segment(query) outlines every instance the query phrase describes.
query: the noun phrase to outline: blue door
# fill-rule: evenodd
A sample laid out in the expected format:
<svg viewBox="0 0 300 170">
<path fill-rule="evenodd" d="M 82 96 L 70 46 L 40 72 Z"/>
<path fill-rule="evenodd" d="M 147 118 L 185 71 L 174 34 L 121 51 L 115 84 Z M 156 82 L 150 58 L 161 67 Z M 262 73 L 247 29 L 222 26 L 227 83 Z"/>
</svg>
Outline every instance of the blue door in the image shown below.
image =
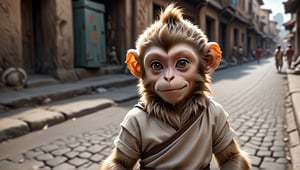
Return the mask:
<svg viewBox="0 0 300 170">
<path fill-rule="evenodd" d="M 79 67 L 94 68 L 98 68 L 106 64 L 106 55 L 105 34 L 104 15 L 105 9 L 103 4 L 98 3 L 87 0 L 81 0 L 79 1 L 74 1 L 73 4 L 74 37 L 74 46 L 75 66 Z"/>
</svg>

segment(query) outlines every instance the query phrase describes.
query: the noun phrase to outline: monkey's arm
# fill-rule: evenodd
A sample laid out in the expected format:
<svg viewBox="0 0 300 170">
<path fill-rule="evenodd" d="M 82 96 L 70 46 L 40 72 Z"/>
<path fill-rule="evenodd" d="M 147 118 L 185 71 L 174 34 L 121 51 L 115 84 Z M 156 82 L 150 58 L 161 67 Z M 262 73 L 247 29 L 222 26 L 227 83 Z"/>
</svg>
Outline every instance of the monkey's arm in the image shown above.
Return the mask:
<svg viewBox="0 0 300 170">
<path fill-rule="evenodd" d="M 251 164 L 247 156 L 247 154 L 242 151 L 236 141 L 233 139 L 231 143 L 222 151 L 214 154 L 217 161 L 221 168 L 221 170 L 250 170 L 251 168 Z"/>
<path fill-rule="evenodd" d="M 116 148 L 114 148 L 111 154 L 106 160 L 102 162 L 101 166 L 101 170 L 125 170 L 132 169 L 136 163 L 138 161 L 127 156 Z"/>
</svg>

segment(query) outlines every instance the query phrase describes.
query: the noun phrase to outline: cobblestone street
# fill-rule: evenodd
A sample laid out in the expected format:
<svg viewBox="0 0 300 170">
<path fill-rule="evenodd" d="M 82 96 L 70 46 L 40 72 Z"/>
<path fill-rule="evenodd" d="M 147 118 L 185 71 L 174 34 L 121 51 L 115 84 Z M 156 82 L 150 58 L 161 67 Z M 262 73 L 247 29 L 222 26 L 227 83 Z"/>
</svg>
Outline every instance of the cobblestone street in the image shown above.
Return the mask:
<svg viewBox="0 0 300 170">
<path fill-rule="evenodd" d="M 253 169 L 282 170 L 287 170 L 289 162 L 286 158 L 287 150 L 285 127 L 285 114 L 286 110 L 285 106 L 286 98 L 286 76 L 283 74 L 278 74 L 274 68 L 274 64 L 272 60 L 267 60 L 258 66 L 253 63 L 240 68 L 240 66 L 220 71 L 213 75 L 212 95 L 225 109 L 229 114 L 229 121 L 232 127 L 236 132 L 236 136 L 243 149 L 249 153 L 252 161 Z M 16 163 L 22 165 L 27 163 L 34 164 L 33 169 L 40 169 L 44 170 L 51 169 L 55 170 L 78 169 L 97 169 L 99 162 L 105 158 L 110 152 L 113 147 L 113 141 L 119 130 L 119 121 L 108 126 L 75 135 L 61 137 L 61 138 L 40 146 L 38 146 L 23 153 L 0 160 L 0 170 L 5 164 Z M 240 70 L 244 70 L 242 74 Z"/>
<path fill-rule="evenodd" d="M 43 170 L 52 169 L 59 170 L 76 169 L 80 169 L 84 170 L 89 169 L 97 169 L 100 161 L 104 159 L 111 151 L 112 147 L 113 147 L 112 142 L 118 132 L 118 125 L 113 125 L 102 129 L 98 129 L 94 131 L 90 131 L 76 136 L 70 136 L 56 140 L 48 144 L 39 146 L 26 152 L 22 154 L 16 155 L 0 161 L 0 168 L 11 162 L 23 164 L 27 162 L 34 165 L 31 169 L 39 169 Z"/>
<path fill-rule="evenodd" d="M 286 158 L 286 144 L 284 140 L 286 137 L 284 125 L 285 123 L 285 107 L 284 109 L 285 99 L 284 84 L 285 80 L 283 75 L 273 76 L 272 73 L 267 73 L 266 77 L 272 77 L 272 81 L 268 78 L 256 82 L 242 90 L 239 95 L 232 96 L 229 98 L 225 98 L 220 101 L 230 115 L 229 120 L 232 124 L 232 128 L 236 130 L 236 136 L 243 149 L 247 151 L 251 157 L 253 169 L 267 169 L 286 170 L 288 162 Z"/>
</svg>

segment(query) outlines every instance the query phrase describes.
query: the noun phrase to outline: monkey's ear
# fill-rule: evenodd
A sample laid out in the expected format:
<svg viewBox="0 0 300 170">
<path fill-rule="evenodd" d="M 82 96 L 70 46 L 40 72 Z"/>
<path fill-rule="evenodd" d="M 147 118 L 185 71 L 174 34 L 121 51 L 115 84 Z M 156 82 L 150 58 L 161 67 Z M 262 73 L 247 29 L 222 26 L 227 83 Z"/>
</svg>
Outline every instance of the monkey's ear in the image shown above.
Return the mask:
<svg viewBox="0 0 300 170">
<path fill-rule="evenodd" d="M 129 50 L 128 51 L 126 57 L 126 63 L 128 68 L 133 75 L 138 78 L 142 78 L 141 68 L 140 65 L 137 60 L 138 56 L 138 54 L 136 50 L 135 49 L 131 49 Z"/>
<path fill-rule="evenodd" d="M 208 74 L 211 74 L 219 65 L 221 61 L 221 50 L 219 46 L 216 42 L 208 42 L 204 48 L 204 52 L 207 60 L 207 64 L 205 72 Z"/>
</svg>

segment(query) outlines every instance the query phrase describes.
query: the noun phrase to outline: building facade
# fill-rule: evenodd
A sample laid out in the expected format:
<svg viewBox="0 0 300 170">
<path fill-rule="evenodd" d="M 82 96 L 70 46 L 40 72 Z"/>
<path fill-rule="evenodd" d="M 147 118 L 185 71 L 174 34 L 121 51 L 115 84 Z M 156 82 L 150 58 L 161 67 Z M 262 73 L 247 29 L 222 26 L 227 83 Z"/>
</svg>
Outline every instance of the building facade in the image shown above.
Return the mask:
<svg viewBox="0 0 300 170">
<path fill-rule="evenodd" d="M 291 14 L 291 19 L 282 25 L 284 25 L 287 31 L 288 29 L 290 33 L 288 34 L 286 38 L 289 43 L 294 47 L 295 51 L 295 55 L 298 58 L 300 50 L 300 10 L 300 1 L 298 0 L 289 0 L 285 2 L 284 1 L 285 12 Z"/>
<path fill-rule="evenodd" d="M 91 76 L 113 73 L 120 73 L 124 71 L 124 60 L 127 49 L 134 48 L 137 36 L 157 18 L 159 11 L 169 3 L 174 1 L 167 0 L 46 0 L 1 0 L 0 17 L 1 21 L 0 26 L 0 71 L 2 88 L 15 85 L 7 83 L 10 68 L 19 68 L 28 76 L 38 74 L 50 76 L 61 82 L 71 82 Z M 219 43 L 223 52 L 223 59 L 229 61 L 236 58 L 236 46 L 244 49 L 246 57 L 251 57 L 252 51 L 257 45 L 265 48 L 275 44 L 274 40 L 276 35 L 270 27 L 269 15 L 270 11 L 261 14 L 263 0 L 176 0 L 175 2 L 184 9 L 186 17 L 199 26 L 207 35 L 210 41 L 215 41 Z"/>
</svg>

